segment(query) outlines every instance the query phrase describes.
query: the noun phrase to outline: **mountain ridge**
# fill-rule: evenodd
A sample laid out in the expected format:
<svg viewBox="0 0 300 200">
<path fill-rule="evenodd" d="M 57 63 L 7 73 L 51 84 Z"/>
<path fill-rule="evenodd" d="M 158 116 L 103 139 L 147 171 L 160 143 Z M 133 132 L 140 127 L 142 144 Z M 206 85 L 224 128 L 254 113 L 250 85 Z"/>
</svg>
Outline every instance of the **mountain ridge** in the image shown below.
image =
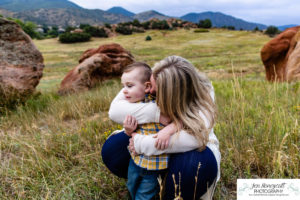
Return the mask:
<svg viewBox="0 0 300 200">
<path fill-rule="evenodd" d="M 252 30 L 257 27 L 260 29 L 265 29 L 267 26 L 263 24 L 248 22 L 242 19 L 237 18 L 230 15 L 226 15 L 226 14 L 220 12 L 216 12 L 208 11 L 209 12 L 195 13 L 189 13 L 180 17 L 181 19 L 195 23 L 198 23 L 200 20 L 209 19 L 211 20 L 213 26 L 217 27 L 230 26 L 234 26 L 237 30 L 239 29 Z"/>
<path fill-rule="evenodd" d="M 34 10 L 44 8 L 52 9 L 57 8 L 83 8 L 76 4 L 67 0 L 2 0 L 0 3 L 0 8 L 2 8 L 9 11 L 16 12 L 21 12 L 30 10 Z"/>
<path fill-rule="evenodd" d="M 147 10 L 149 11 L 145 11 L 137 14 L 132 18 L 137 19 L 142 22 L 150 20 L 152 18 L 156 18 L 160 20 L 165 20 L 169 18 L 172 18 L 165 15 L 154 10 Z"/>
<path fill-rule="evenodd" d="M 128 17 L 132 17 L 136 14 L 134 13 L 129 11 L 123 8 L 123 7 L 122 7 L 117 6 L 113 7 L 105 11 L 116 14 L 122 14 Z"/>
<path fill-rule="evenodd" d="M 173 17 L 167 16 L 154 10 L 150 10 L 142 12 L 136 14 L 118 6 L 111 8 L 105 11 L 100 9 L 86 9 L 68 0 L 1 0 L 0 5 L 0 14 L 1 14 L 7 17 L 12 17 L 19 18 L 25 21 L 32 21 L 39 24 L 55 25 L 60 26 L 74 26 L 83 23 L 88 23 L 92 25 L 102 25 L 105 23 L 117 23 L 129 21 L 136 19 L 142 22 L 147 21 L 152 18 L 156 18 L 160 20 L 165 20 L 169 18 L 176 18 L 196 23 L 204 19 L 210 19 L 214 27 L 234 26 L 237 29 L 252 30 L 257 27 L 260 29 L 265 29 L 268 27 L 263 24 L 250 22 L 219 12 L 211 12 L 213 11 L 197 13 L 194 12 L 188 13 L 180 17 Z M 284 25 L 282 26 L 278 26 L 279 30 L 283 30 L 294 25 Z"/>
</svg>

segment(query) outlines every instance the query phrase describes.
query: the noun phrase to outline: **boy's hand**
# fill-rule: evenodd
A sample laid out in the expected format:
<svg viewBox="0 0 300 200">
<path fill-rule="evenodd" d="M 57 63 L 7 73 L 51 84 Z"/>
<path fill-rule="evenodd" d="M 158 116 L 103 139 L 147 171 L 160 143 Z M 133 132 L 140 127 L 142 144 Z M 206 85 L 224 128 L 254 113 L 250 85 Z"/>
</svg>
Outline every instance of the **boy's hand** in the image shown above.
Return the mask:
<svg viewBox="0 0 300 200">
<path fill-rule="evenodd" d="M 136 134 L 137 133 L 132 133 L 132 138 L 130 138 L 129 143 L 129 144 L 128 148 L 131 153 L 136 156 L 138 155 L 135 150 L 134 145 L 134 137 Z"/>
<path fill-rule="evenodd" d="M 132 136 L 131 135 L 134 131 L 135 130 L 136 130 L 138 124 L 136 119 L 132 116 L 131 115 L 127 115 L 125 118 L 125 120 L 123 122 L 123 126 L 125 130 L 125 132 L 128 136 Z"/>
</svg>

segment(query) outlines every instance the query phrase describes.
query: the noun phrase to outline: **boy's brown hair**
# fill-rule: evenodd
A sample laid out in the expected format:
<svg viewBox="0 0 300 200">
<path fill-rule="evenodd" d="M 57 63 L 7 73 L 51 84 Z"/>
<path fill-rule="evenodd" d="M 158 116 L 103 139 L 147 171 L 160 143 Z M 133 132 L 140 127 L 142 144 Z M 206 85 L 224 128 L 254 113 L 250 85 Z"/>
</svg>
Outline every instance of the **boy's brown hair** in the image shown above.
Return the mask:
<svg viewBox="0 0 300 200">
<path fill-rule="evenodd" d="M 141 82 L 145 83 L 145 82 L 149 81 L 152 74 L 152 70 L 151 70 L 150 66 L 143 62 L 135 62 L 127 66 L 123 69 L 123 73 L 126 73 L 131 71 L 137 68 L 140 69 L 141 73 Z"/>
</svg>

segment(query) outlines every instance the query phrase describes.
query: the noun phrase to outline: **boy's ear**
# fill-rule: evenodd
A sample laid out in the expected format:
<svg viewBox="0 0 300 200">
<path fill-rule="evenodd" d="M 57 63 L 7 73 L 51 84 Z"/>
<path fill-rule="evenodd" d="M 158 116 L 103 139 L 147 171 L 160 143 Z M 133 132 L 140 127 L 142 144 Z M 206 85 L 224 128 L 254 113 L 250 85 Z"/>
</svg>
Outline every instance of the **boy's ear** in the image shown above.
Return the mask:
<svg viewBox="0 0 300 200">
<path fill-rule="evenodd" d="M 150 93 L 151 87 L 151 82 L 147 82 L 143 83 L 145 84 L 145 93 Z"/>
</svg>

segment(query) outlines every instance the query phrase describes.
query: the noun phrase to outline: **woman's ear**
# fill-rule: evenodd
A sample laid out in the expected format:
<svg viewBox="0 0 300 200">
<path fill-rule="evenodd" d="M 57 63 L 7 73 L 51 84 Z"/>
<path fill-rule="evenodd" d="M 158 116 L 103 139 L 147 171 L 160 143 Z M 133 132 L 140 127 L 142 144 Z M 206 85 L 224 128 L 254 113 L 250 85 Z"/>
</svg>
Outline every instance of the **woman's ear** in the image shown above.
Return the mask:
<svg viewBox="0 0 300 200">
<path fill-rule="evenodd" d="M 150 93 L 151 85 L 151 84 L 152 83 L 148 82 L 143 83 L 145 84 L 145 93 Z"/>
</svg>

